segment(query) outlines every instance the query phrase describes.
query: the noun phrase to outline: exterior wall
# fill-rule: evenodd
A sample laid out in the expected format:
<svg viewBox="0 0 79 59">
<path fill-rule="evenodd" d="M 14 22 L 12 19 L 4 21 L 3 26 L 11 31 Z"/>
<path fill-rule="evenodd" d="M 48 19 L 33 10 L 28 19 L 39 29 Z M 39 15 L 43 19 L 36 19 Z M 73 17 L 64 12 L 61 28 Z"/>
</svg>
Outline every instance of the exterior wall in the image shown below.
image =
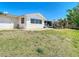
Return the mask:
<svg viewBox="0 0 79 59">
<path fill-rule="evenodd" d="M 0 14 L 0 29 L 13 29 L 15 27 L 16 23 L 15 22 L 17 21 L 13 21 L 16 19 L 15 18 L 6 16 L 1 16 Z"/>
<path fill-rule="evenodd" d="M 28 29 L 37 29 L 45 27 L 44 26 L 44 21 L 45 19 L 41 16 L 38 14 L 28 14 L 30 15 L 25 15 L 25 18 L 26 22 L 25 20 L 26 26 L 25 28 Z M 32 17 L 34 19 L 38 19 L 42 20 L 42 24 L 32 24 L 31 21 Z"/>
<path fill-rule="evenodd" d="M 16 17 L 11 17 L 12 23 L 14 24 L 13 28 L 17 28 L 19 19 Z"/>
</svg>

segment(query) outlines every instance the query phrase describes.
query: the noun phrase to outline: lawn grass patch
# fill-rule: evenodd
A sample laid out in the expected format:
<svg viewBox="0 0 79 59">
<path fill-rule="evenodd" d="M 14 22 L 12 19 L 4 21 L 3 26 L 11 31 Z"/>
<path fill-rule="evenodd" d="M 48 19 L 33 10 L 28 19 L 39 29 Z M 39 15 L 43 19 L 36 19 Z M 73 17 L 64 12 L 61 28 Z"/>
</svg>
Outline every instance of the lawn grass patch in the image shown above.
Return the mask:
<svg viewBox="0 0 79 59">
<path fill-rule="evenodd" d="M 52 30 L 36 31 L 30 31 L 16 30 L 12 31 L 6 30 L 0 31 L 1 35 L 0 33 L 0 56 L 79 56 L 78 53 L 79 53 L 78 49 L 79 51 L 79 30 L 63 29 L 58 29 L 60 30 L 54 29 Z"/>
</svg>

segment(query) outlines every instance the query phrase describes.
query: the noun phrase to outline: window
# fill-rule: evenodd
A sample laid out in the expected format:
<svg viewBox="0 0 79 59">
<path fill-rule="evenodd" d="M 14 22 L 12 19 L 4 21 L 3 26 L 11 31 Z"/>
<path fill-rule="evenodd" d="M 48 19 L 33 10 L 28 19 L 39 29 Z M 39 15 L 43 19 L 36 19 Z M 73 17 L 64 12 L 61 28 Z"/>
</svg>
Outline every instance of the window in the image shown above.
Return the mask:
<svg viewBox="0 0 79 59">
<path fill-rule="evenodd" d="M 25 23 L 24 22 L 24 18 L 21 18 L 21 24 Z"/>
<path fill-rule="evenodd" d="M 31 19 L 31 23 L 38 24 L 42 24 L 42 20 L 38 19 Z"/>
</svg>

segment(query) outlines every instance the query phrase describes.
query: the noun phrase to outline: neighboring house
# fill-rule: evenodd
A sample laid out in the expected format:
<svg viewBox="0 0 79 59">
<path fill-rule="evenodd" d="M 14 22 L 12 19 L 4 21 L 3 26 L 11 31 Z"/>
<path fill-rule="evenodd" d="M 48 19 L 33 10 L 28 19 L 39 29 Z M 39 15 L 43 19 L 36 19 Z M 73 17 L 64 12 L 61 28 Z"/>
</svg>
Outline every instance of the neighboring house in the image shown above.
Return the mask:
<svg viewBox="0 0 79 59">
<path fill-rule="evenodd" d="M 17 28 L 22 29 L 38 29 L 36 28 L 40 29 L 38 28 L 44 28 L 44 20 L 46 20 L 45 17 L 44 17 L 39 13 L 36 13 L 32 14 L 28 14 L 21 16 L 17 16 L 6 14 L 0 14 L 0 29 L 13 29 Z"/>
</svg>

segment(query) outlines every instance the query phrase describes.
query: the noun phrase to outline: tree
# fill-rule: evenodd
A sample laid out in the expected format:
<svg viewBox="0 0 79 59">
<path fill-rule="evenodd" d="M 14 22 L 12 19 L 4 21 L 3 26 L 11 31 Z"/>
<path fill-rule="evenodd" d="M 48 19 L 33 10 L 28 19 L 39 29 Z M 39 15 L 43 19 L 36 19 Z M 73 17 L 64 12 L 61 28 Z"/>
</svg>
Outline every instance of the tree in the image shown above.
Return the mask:
<svg viewBox="0 0 79 59">
<path fill-rule="evenodd" d="M 67 10 L 68 14 L 67 12 L 67 19 L 70 25 L 71 24 L 72 26 L 75 25 L 78 27 L 79 27 L 79 3 L 77 6 L 71 9 Z"/>
<path fill-rule="evenodd" d="M 0 14 L 5 14 L 2 12 L 0 12 Z"/>
</svg>

